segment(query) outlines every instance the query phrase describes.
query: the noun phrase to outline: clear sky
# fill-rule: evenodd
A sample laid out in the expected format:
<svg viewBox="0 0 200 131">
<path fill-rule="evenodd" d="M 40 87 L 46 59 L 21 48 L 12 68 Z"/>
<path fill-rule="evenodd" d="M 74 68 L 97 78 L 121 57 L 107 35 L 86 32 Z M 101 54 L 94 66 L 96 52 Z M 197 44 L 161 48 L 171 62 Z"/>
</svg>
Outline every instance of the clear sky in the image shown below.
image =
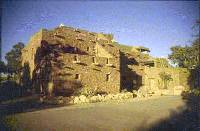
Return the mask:
<svg viewBox="0 0 200 131">
<path fill-rule="evenodd" d="M 76 2 L 70 1 L 52 1 L 54 0 L 46 1 L 15 1 L 11 1 L 4 1 L 2 5 L 3 6 L 2 13 L 2 28 L 1 33 L 2 41 L 2 56 L 11 49 L 13 45 L 20 41 L 27 44 L 31 36 L 42 28 L 52 29 L 58 26 L 62 23 L 69 26 L 86 29 L 87 30 L 97 32 L 112 33 L 117 41 L 124 44 L 133 46 L 142 45 L 150 48 L 153 56 L 161 57 L 166 56 L 170 53 L 170 47 L 174 45 L 181 45 L 190 44 L 190 41 L 194 39 L 193 35 L 194 31 L 192 27 L 197 19 L 199 19 L 199 1 L 134 1 L 136 2 L 128 1 L 80 1 Z"/>
</svg>

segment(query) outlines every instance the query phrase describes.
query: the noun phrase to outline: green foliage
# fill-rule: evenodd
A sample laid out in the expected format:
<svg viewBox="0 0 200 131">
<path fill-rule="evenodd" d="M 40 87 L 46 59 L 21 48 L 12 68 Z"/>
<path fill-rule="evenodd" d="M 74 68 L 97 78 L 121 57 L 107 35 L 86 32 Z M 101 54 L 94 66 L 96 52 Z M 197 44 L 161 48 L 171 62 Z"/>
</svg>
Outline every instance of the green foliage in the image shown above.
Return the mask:
<svg viewBox="0 0 200 131">
<path fill-rule="evenodd" d="M 195 89 L 183 91 L 181 95 L 182 95 L 184 99 L 187 98 L 192 95 L 192 96 L 196 96 L 200 97 L 200 88 L 195 88 Z"/>
<path fill-rule="evenodd" d="M 159 73 L 159 75 L 163 82 L 163 88 L 166 89 L 167 89 L 167 88 L 169 81 L 172 81 L 173 80 L 170 74 L 167 74 L 166 72 L 163 72 Z"/>
<path fill-rule="evenodd" d="M 30 72 L 30 68 L 28 63 L 25 63 L 23 68 L 22 71 L 22 83 L 25 88 L 31 88 L 31 81 Z"/>
<path fill-rule="evenodd" d="M 7 72 L 7 68 L 5 63 L 2 61 L 0 61 L 0 73 L 6 73 Z"/>
<path fill-rule="evenodd" d="M 194 96 L 200 96 L 200 88 L 195 88 L 197 89 L 194 89 L 191 91 Z"/>
<path fill-rule="evenodd" d="M 171 75 L 166 73 L 167 72 L 163 72 L 159 73 L 159 75 L 160 76 L 162 80 L 169 80 L 167 81 L 173 80 L 171 77 Z"/>
<path fill-rule="evenodd" d="M 5 117 L 3 120 L 3 123 L 8 129 L 12 130 L 16 130 L 17 129 L 19 124 L 17 118 L 14 116 L 7 116 L 9 117 Z"/>
<path fill-rule="evenodd" d="M 21 42 L 17 43 L 19 44 L 14 45 L 11 51 L 6 54 L 5 58 L 7 61 L 7 65 L 9 73 L 14 73 L 18 74 L 20 71 L 22 66 L 21 65 L 21 53 L 22 55 L 21 51 L 24 47 L 24 44 Z"/>
<path fill-rule="evenodd" d="M 4 62 L 2 61 L 0 61 L 0 78 L 0 82 L 5 81 L 7 78 L 6 74 L 5 76 L 3 75 L 1 75 L 1 73 L 6 73 L 7 72 L 7 68 Z"/>
<path fill-rule="evenodd" d="M 200 46 L 199 39 L 197 39 L 191 44 L 193 45 L 187 46 L 175 46 L 171 47 L 171 49 L 172 53 L 168 56 L 170 60 L 172 60 L 173 63 L 178 65 L 179 67 L 190 68 L 194 68 L 198 66 L 199 64 L 199 52 L 200 52 L 199 48 Z"/>
</svg>

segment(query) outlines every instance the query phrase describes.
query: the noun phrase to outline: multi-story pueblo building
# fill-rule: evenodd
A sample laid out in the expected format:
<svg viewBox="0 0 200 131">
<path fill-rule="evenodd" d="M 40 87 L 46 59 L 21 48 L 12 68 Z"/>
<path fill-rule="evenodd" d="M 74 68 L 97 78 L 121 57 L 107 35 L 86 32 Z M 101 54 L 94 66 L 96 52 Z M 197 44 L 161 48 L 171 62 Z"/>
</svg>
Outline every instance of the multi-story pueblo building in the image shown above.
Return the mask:
<svg viewBox="0 0 200 131">
<path fill-rule="evenodd" d="M 33 85 L 33 88 L 43 91 L 48 90 L 49 87 L 53 88 L 54 92 L 58 89 L 64 89 L 70 94 L 74 92 L 76 88 L 81 87 L 93 91 L 104 93 L 117 93 L 123 90 L 131 91 L 141 89 L 150 92 L 157 92 L 164 90 L 171 94 L 175 94 L 179 93 L 186 88 L 188 88 L 187 80 L 189 73 L 186 69 L 180 68 L 174 68 L 169 65 L 167 59 L 163 58 L 155 58 L 149 55 L 150 50 L 145 47 L 132 47 L 118 44 L 114 39 L 113 34 L 107 34 L 91 32 L 85 30 L 73 28 L 62 25 L 52 30 L 42 29 L 32 37 L 28 45 L 22 51 L 22 66 L 28 66 Z"/>
</svg>

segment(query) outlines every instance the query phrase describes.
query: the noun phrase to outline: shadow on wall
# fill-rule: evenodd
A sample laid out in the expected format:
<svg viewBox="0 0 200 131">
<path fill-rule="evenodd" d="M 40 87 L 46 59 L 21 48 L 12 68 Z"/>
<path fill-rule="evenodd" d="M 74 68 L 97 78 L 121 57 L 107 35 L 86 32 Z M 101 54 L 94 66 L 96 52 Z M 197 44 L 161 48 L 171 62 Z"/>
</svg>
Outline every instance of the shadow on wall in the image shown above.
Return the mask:
<svg viewBox="0 0 200 131">
<path fill-rule="evenodd" d="M 120 83 L 121 91 L 124 90 L 130 91 L 134 90 L 138 90 L 141 85 L 142 87 L 142 76 L 138 74 L 127 66 L 130 65 L 138 65 L 137 61 L 136 60 L 132 58 L 133 59 L 128 59 L 128 57 L 122 52 L 120 52 L 120 75 L 121 73 L 120 78 L 121 76 L 120 81 L 121 79 Z"/>
<path fill-rule="evenodd" d="M 37 93 L 43 93 L 47 95 L 51 93 L 55 93 L 55 95 L 64 95 L 68 96 L 73 94 L 77 91 L 75 90 L 78 89 L 82 86 L 80 81 L 73 80 L 68 80 L 67 78 L 69 74 L 62 74 L 65 65 L 63 61 L 57 58 L 62 55 L 60 54 L 63 53 L 77 53 L 84 54 L 84 52 L 80 52 L 79 49 L 77 49 L 73 50 L 72 47 L 65 47 L 62 45 L 52 45 L 47 42 L 43 40 L 41 43 L 41 47 L 38 48 L 35 55 L 35 63 L 36 67 L 33 72 L 33 85 L 35 88 Z"/>
<path fill-rule="evenodd" d="M 36 66 L 32 74 L 33 78 L 33 87 L 35 88 L 37 93 L 49 94 L 48 93 L 48 83 L 52 80 L 51 75 L 52 77 L 51 71 L 52 73 L 52 66 L 51 61 L 54 60 L 55 57 L 58 57 L 58 54 L 52 52 L 50 47 L 49 47 L 47 42 L 46 41 L 42 41 L 41 43 L 41 47 L 37 48 L 34 61 Z"/>
</svg>

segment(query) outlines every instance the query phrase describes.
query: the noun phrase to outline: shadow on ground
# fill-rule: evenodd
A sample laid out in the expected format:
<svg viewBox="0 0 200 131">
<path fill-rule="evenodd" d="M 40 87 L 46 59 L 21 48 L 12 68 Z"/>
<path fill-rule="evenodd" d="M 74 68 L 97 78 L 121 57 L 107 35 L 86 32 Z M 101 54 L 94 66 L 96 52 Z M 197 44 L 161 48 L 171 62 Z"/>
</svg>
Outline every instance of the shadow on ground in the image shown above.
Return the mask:
<svg viewBox="0 0 200 131">
<path fill-rule="evenodd" d="M 9 126 L 8 123 L 12 123 L 12 121 L 7 123 L 6 120 L 7 116 L 12 115 L 16 115 L 18 113 L 31 112 L 41 110 L 52 108 L 56 108 L 65 106 L 68 104 L 59 104 L 41 103 L 39 100 L 39 96 L 35 96 L 37 95 L 34 96 L 21 98 L 20 99 L 11 101 L 6 103 L 6 102 L 0 104 L 0 129 L 5 130 L 13 130 L 10 127 L 14 126 Z"/>
<path fill-rule="evenodd" d="M 182 98 L 186 100 L 186 107 L 182 107 L 181 112 L 177 113 L 177 112 L 172 110 L 170 113 L 170 114 L 169 118 L 161 120 L 147 127 L 147 125 L 145 125 L 145 122 L 143 125 L 139 126 L 137 130 L 141 131 L 145 130 L 150 131 L 200 131 L 200 97 L 198 96 L 188 95 L 185 99 L 185 97 Z"/>
<path fill-rule="evenodd" d="M 0 85 L 0 102 L 4 101 L 9 100 L 15 99 L 20 97 L 29 95 L 31 95 L 27 93 L 25 88 L 24 88 L 18 84 L 14 81 L 9 80 L 7 81 L 1 82 Z"/>
</svg>

